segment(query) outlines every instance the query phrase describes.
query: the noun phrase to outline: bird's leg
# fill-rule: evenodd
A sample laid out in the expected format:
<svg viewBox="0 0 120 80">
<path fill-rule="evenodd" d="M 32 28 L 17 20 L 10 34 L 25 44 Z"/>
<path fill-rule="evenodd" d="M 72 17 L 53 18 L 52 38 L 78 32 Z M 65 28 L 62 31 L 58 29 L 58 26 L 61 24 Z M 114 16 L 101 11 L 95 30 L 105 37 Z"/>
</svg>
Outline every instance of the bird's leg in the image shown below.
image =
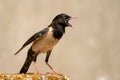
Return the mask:
<svg viewBox="0 0 120 80">
<path fill-rule="evenodd" d="M 37 74 L 41 74 L 38 67 L 37 63 L 33 61 L 34 66 L 36 70 Z"/>
<path fill-rule="evenodd" d="M 48 63 L 49 59 L 49 57 L 51 53 L 52 50 L 51 50 L 47 51 L 47 52 L 45 61 L 48 67 L 54 72 L 56 72 L 52 69 L 54 68 Z"/>
<path fill-rule="evenodd" d="M 33 61 L 34 66 L 37 72 L 37 74 L 41 74 L 39 70 L 39 68 L 36 62 L 37 58 L 38 55 L 36 54 Z"/>
<path fill-rule="evenodd" d="M 47 51 L 47 53 L 45 61 L 47 65 L 52 71 L 53 74 L 56 74 L 61 75 L 61 74 L 56 72 L 53 68 L 48 62 L 49 58 L 50 55 L 52 50 L 48 50 L 50 51 Z"/>
<path fill-rule="evenodd" d="M 57 73 L 53 68 L 48 62 L 46 62 L 47 66 L 51 69 L 53 73 Z"/>
</svg>

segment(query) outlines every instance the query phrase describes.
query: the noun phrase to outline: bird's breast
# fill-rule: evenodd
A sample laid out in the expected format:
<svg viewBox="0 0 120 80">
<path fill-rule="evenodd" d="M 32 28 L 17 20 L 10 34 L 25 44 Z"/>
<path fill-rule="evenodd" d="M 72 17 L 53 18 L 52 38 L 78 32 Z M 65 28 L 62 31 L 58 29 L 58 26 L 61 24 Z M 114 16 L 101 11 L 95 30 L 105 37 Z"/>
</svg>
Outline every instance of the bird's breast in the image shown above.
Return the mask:
<svg viewBox="0 0 120 80">
<path fill-rule="evenodd" d="M 37 52 L 42 53 L 46 52 L 47 51 L 52 49 L 56 44 L 59 40 L 60 39 L 55 39 L 53 36 L 53 32 L 51 31 L 52 32 L 47 32 L 49 33 L 45 36 L 47 37 L 45 37 L 41 39 L 41 38 L 35 41 L 32 46 L 32 50 L 36 52 L 37 54 Z"/>
</svg>

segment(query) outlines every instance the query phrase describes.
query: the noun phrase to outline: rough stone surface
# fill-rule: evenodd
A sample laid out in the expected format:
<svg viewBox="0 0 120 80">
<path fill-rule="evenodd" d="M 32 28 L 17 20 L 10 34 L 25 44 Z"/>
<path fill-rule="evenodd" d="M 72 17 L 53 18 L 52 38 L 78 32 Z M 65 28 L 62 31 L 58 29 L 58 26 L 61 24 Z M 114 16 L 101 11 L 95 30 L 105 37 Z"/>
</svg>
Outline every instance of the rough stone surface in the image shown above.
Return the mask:
<svg viewBox="0 0 120 80">
<path fill-rule="evenodd" d="M 35 74 L 0 74 L 0 80 L 71 80 L 65 75 L 61 75 L 55 74 L 47 73 L 43 75 Z"/>
</svg>

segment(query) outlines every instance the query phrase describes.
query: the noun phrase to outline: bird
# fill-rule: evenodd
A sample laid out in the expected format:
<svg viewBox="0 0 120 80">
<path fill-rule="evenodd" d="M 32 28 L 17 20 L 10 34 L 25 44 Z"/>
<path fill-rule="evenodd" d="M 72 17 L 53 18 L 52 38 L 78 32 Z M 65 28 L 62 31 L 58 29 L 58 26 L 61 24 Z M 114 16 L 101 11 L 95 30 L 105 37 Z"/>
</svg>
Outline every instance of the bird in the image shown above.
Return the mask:
<svg viewBox="0 0 120 80">
<path fill-rule="evenodd" d="M 69 22 L 70 19 L 71 21 L 72 17 L 67 14 L 63 13 L 59 13 L 61 14 L 56 15 L 53 19 L 51 23 L 47 27 L 40 31 L 36 33 L 25 42 L 22 46 L 15 54 L 15 55 L 19 53 L 21 50 L 27 46 L 32 43 L 32 44 L 27 53 L 27 56 L 25 61 L 19 73 L 22 74 L 20 73 L 25 73 L 23 74 L 27 73 L 28 70 L 32 62 L 34 63 L 35 68 L 38 74 L 39 73 L 40 73 L 38 69 L 38 65 L 36 64 L 37 58 L 38 55 L 42 53 L 46 53 L 46 55 L 45 62 L 50 69 L 55 73 L 56 72 L 50 64 L 48 63 L 50 55 L 54 47 L 60 40 L 64 34 L 65 32 L 66 27 L 72 27 L 72 26 Z"/>
</svg>

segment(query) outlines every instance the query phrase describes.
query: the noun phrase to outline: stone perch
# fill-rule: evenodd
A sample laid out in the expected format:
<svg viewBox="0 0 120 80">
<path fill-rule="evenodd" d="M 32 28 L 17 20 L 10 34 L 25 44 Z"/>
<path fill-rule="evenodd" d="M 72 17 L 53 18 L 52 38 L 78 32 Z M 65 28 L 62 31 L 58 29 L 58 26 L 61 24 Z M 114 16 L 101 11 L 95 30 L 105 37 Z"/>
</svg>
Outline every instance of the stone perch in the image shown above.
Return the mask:
<svg viewBox="0 0 120 80">
<path fill-rule="evenodd" d="M 32 73 L 28 74 L 0 74 L 0 80 L 71 80 L 65 75 L 60 75 L 49 73 L 47 73 L 43 75 L 35 74 Z"/>
</svg>

